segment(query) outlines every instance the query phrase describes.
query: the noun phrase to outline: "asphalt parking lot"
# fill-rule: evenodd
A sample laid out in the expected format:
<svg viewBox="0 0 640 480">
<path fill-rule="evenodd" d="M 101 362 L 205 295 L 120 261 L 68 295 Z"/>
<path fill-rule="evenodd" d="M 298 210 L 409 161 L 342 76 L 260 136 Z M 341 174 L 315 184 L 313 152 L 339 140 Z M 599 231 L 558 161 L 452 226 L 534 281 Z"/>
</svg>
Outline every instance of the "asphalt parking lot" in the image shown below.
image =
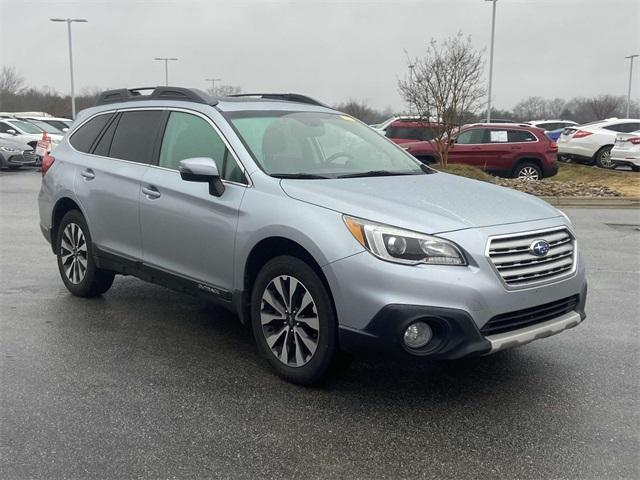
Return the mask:
<svg viewBox="0 0 640 480">
<path fill-rule="evenodd" d="M 176 478 L 532 478 L 611 479 L 640 477 L 640 334 L 640 212 L 636 210 L 566 210 L 576 226 L 589 269 L 588 319 L 579 328 L 497 355 L 454 362 L 405 366 L 382 360 L 356 361 L 319 389 L 291 386 L 272 375 L 256 352 L 250 334 L 227 311 L 130 277 L 118 277 L 112 289 L 101 298 L 86 301 L 68 294 L 58 276 L 55 259 L 38 229 L 37 198 L 40 175 L 34 171 L 0 173 L 0 282 L 1 456 L 0 479 Z"/>
</svg>

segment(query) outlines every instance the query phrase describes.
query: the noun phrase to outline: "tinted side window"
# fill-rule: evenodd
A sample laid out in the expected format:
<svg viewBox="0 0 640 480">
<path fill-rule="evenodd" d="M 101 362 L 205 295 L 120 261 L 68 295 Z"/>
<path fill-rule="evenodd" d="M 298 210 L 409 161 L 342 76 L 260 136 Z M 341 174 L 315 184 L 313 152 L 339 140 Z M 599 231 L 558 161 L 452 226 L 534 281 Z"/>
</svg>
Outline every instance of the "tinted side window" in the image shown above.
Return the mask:
<svg viewBox="0 0 640 480">
<path fill-rule="evenodd" d="M 617 132 L 625 133 L 629 133 L 634 131 L 638 129 L 640 125 L 639 123 L 619 123 L 621 124 L 616 124 L 608 126 L 602 128 Z"/>
<path fill-rule="evenodd" d="M 113 115 L 113 113 L 98 115 L 91 119 L 74 132 L 70 138 L 69 141 L 74 148 L 80 152 L 89 153 L 91 147 L 98 135 Z"/>
<path fill-rule="evenodd" d="M 0 133 L 5 133 L 9 130 L 13 128 L 14 127 L 11 127 L 5 123 L 4 122 L 0 122 Z"/>
<path fill-rule="evenodd" d="M 114 134 L 109 153 L 110 157 L 147 164 L 152 163 L 154 143 L 161 123 L 163 112 L 158 110 L 150 110 L 146 111 L 134 111 L 122 113 Z"/>
<path fill-rule="evenodd" d="M 508 142 L 533 142 L 537 140 L 537 139 L 533 133 L 523 130 L 508 130 Z"/>
<path fill-rule="evenodd" d="M 99 139 L 92 153 L 96 155 L 107 156 L 109 155 L 109 151 L 118 122 L 119 118 L 115 118 L 108 126 Z"/>
<path fill-rule="evenodd" d="M 160 152 L 159 166 L 166 168 L 177 170 L 181 160 L 197 157 L 205 157 L 212 158 L 216 163 L 222 179 L 243 183 L 244 177 L 240 168 L 228 151 L 222 139 L 208 122 L 198 116 L 181 112 L 172 112 L 166 126 Z"/>
<path fill-rule="evenodd" d="M 486 130 L 477 128 L 473 129 L 467 130 L 459 134 L 457 138 L 456 143 L 463 144 L 477 144 L 484 143 L 484 139 Z"/>
</svg>

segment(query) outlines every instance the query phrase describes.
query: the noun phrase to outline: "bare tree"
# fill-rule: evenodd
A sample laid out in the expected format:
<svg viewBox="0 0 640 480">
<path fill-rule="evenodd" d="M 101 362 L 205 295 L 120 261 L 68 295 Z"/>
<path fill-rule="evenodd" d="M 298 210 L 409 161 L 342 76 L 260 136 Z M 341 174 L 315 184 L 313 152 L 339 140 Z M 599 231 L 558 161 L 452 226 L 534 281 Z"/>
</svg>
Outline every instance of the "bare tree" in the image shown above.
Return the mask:
<svg viewBox="0 0 640 480">
<path fill-rule="evenodd" d="M 364 100 L 359 101 L 351 99 L 346 102 L 339 104 L 334 107 L 335 109 L 348 114 L 355 118 L 356 118 L 365 123 L 370 124 L 381 122 L 393 115 L 393 111 L 389 108 L 381 111 L 368 106 Z"/>
<path fill-rule="evenodd" d="M 546 112 L 550 118 L 557 119 L 567 119 L 562 116 L 567 104 L 566 100 L 559 98 L 555 98 L 547 101 Z"/>
<path fill-rule="evenodd" d="M 484 54 L 473 47 L 470 37 L 459 34 L 440 43 L 432 39 L 423 57 L 407 58 L 409 65 L 413 65 L 411 77 L 399 81 L 399 91 L 402 97 L 433 131 L 435 138 L 430 140 L 442 166 L 447 164 L 452 135 L 464 123 L 467 118 L 481 107 L 486 93 L 484 86 L 483 72 Z"/>
<path fill-rule="evenodd" d="M 600 95 L 598 96 L 592 97 L 586 100 L 587 105 L 591 110 L 596 119 L 604 119 L 613 116 L 621 105 L 623 98 L 611 95 Z"/>
<path fill-rule="evenodd" d="M 216 87 L 207 89 L 207 91 L 211 96 L 216 97 L 223 97 L 235 94 L 239 94 L 242 93 L 242 88 L 238 86 L 228 85 L 221 85 Z"/>
<path fill-rule="evenodd" d="M 23 89 L 25 81 L 24 78 L 17 73 L 14 67 L 3 66 L 0 72 L 0 94 L 16 94 Z"/>
<path fill-rule="evenodd" d="M 522 121 L 526 121 L 544 119 L 547 117 L 547 109 L 548 103 L 544 98 L 537 96 L 531 96 L 517 103 L 513 110 L 514 113 L 517 118 Z"/>
</svg>

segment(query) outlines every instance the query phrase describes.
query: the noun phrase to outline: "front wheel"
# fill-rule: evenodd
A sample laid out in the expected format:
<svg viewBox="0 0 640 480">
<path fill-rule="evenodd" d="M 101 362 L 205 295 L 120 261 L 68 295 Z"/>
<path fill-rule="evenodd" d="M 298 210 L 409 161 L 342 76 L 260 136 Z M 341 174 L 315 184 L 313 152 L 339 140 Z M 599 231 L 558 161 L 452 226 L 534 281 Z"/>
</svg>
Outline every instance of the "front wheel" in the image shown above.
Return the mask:
<svg viewBox="0 0 640 480">
<path fill-rule="evenodd" d="M 289 382 L 304 385 L 311 385 L 319 382 L 326 374 L 334 359 L 337 349 L 337 323 L 329 294 L 321 279 L 310 266 L 298 258 L 287 256 L 282 256 L 270 260 L 259 272 L 253 287 L 251 301 L 251 315 L 253 332 L 258 348 L 278 375 Z"/>
<path fill-rule="evenodd" d="M 96 266 L 93 255 L 93 247 L 88 227 L 82 214 L 77 210 L 71 210 L 65 214 L 59 225 L 57 232 L 56 247 L 59 272 L 66 287 L 73 295 L 83 297 L 94 297 L 107 291 L 112 285 L 115 273 L 111 271 L 101 269 Z"/>
<path fill-rule="evenodd" d="M 526 162 L 528 163 L 523 163 L 517 166 L 514 172 L 514 178 L 526 181 L 536 181 L 542 179 L 542 172 L 540 168 L 535 164 Z"/>
<path fill-rule="evenodd" d="M 616 168 L 611 159 L 611 154 L 612 146 L 605 146 L 598 151 L 595 156 L 595 162 L 598 167 L 607 169 L 611 169 Z"/>
</svg>

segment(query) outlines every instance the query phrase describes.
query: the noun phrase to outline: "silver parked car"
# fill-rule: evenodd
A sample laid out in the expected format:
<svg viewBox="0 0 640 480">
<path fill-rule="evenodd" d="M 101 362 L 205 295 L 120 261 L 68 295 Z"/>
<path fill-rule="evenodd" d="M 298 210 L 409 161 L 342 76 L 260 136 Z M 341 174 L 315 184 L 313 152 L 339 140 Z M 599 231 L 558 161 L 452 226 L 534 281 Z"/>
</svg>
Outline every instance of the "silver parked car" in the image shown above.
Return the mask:
<svg viewBox="0 0 640 480">
<path fill-rule="evenodd" d="M 220 303 L 238 314 L 241 322 L 251 325 L 258 347 L 278 374 L 294 383 L 311 384 L 322 378 L 340 351 L 387 353 L 403 357 L 445 359 L 492 353 L 546 337 L 578 325 L 585 317 L 586 277 L 573 227 L 563 213 L 537 198 L 509 189 L 434 171 L 358 120 L 297 94 L 257 94 L 215 99 L 197 90 L 158 86 L 150 94 L 126 89 L 104 92 L 97 107 L 83 111 L 54 153 L 43 158 L 43 180 L 39 198 L 41 228 L 56 255 L 63 283 L 73 295 L 91 297 L 108 291 L 116 274 L 125 273 Z"/>
</svg>

